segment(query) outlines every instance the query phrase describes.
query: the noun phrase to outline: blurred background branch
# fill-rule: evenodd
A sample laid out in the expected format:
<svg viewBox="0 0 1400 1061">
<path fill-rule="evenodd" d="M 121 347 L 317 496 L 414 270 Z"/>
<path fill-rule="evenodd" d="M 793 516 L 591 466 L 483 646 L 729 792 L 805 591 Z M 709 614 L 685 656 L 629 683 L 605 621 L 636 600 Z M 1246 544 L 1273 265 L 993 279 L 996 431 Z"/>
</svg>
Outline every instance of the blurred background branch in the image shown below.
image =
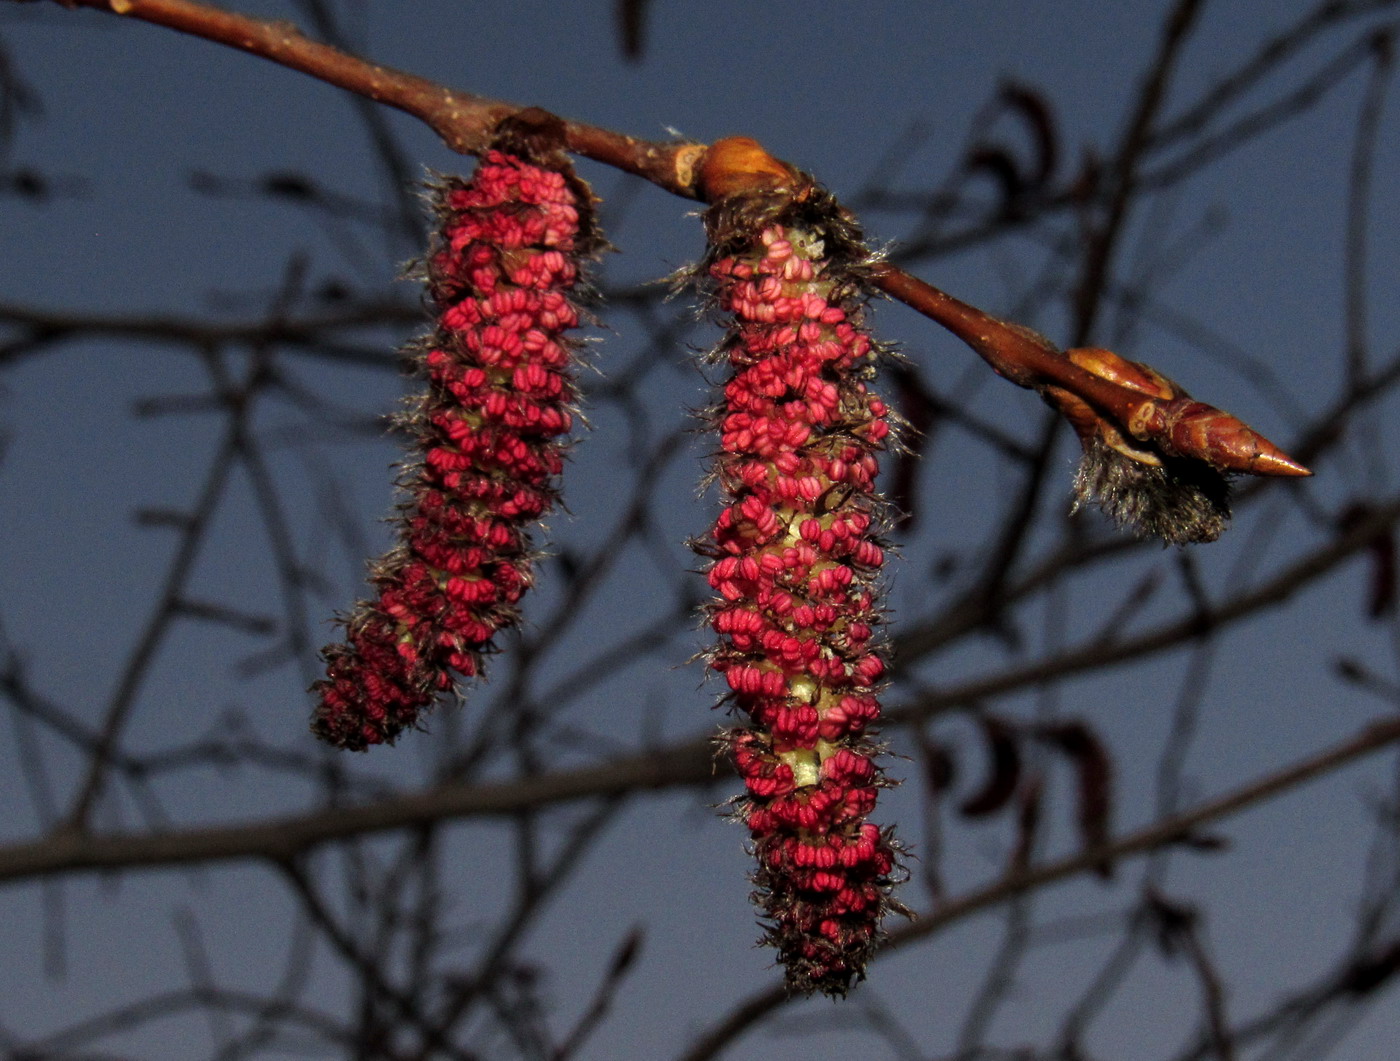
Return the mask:
<svg viewBox="0 0 1400 1061">
<path fill-rule="evenodd" d="M 1107 16 L 1065 15 L 1075 37 L 1022 65 L 989 52 L 955 95 L 906 62 L 880 79 L 881 111 L 844 112 L 872 78 L 835 72 L 864 46 L 902 63 L 901 41 L 952 64 L 954 46 L 893 13 L 831 38 L 832 53 L 781 63 L 783 40 L 755 18 L 750 42 L 691 25 L 665 5 L 593 5 L 590 35 L 426 2 L 422 13 L 367 0 L 291 0 L 262 7 L 258 51 L 316 57 L 299 82 L 204 44 L 52 4 L 0 4 L 0 206 L 13 278 L 0 293 L 5 571 L 0 585 L 0 695 L 10 733 L 2 768 L 8 1000 L 0 1004 L 0 1047 L 10 1056 L 741 1057 L 792 1039 L 805 1057 L 1366 1059 L 1400 1033 L 1394 121 L 1387 106 L 1398 4 L 1384 0 L 1299 2 L 1267 13 L 1232 0 L 1133 5 L 1139 33 L 1091 77 L 1090 39 Z M 754 950 L 741 833 L 714 819 L 737 786 L 711 750 L 713 690 L 681 664 L 701 648 L 694 611 L 703 593 L 684 542 L 708 523 L 713 497 L 695 498 L 712 447 L 690 416 L 708 397 L 689 353 L 714 339 L 655 282 L 698 252 L 701 236 L 668 198 L 641 184 L 693 195 L 684 167 L 696 142 L 609 132 L 691 123 L 710 140 L 742 129 L 826 180 L 895 262 L 1067 347 L 1106 346 L 1151 362 L 1264 430 L 1318 477 L 1306 483 L 1240 485 L 1232 530 L 1219 543 L 1165 551 L 1069 509 L 1071 439 L 1050 413 L 897 305 L 874 310 L 904 355 L 879 384 L 916 429 L 885 473 L 906 516 L 897 527 L 887 741 L 904 784 L 884 797 L 914 845 L 904 900 L 918 915 L 841 1007 L 788 1001 Z M 411 97 L 390 99 L 470 151 L 507 104 L 442 87 L 450 82 L 597 121 L 572 127 L 620 254 L 599 266 L 596 343 L 574 458 L 526 627 L 491 662 L 491 679 L 428 726 L 367 757 L 329 754 L 311 743 L 306 688 L 328 617 L 362 592 L 363 560 L 382 549 L 397 442 L 384 424 L 404 390 L 396 350 L 425 319 L 411 286 L 392 283 L 399 263 L 422 252 L 412 183 L 420 160 L 454 161 L 417 125 L 364 102 L 408 84 Z M 129 12 L 236 44 L 249 23 L 203 4 L 134 0 Z M 141 63 L 147 140 L 121 121 L 121 77 Z M 717 64 L 736 48 L 734 77 L 689 71 L 703 32 Z M 138 186 L 158 173 L 163 203 L 151 210 Z M 806 79 L 814 66 L 832 80 L 816 100 Z"/>
</svg>

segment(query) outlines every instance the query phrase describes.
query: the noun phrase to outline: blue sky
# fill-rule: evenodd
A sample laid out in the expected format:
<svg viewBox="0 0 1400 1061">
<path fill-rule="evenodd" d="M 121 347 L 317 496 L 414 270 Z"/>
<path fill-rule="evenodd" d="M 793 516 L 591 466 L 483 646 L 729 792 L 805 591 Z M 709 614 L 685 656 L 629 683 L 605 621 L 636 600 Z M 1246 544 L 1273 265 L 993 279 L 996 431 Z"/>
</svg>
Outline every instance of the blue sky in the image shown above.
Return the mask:
<svg viewBox="0 0 1400 1061">
<path fill-rule="evenodd" d="M 750 135 L 855 201 L 886 151 L 920 138 L 894 185 L 905 192 L 937 187 L 957 164 L 977 117 L 1004 78 L 1037 87 L 1054 105 L 1066 173 L 1116 140 L 1163 15 L 1160 2 L 684 3 L 653 0 L 643 62 L 621 62 L 609 4 L 418 2 L 341 4 L 363 53 L 432 79 L 648 138 Z M 43 113 L 21 123 L 4 161 L 52 174 L 59 193 L 45 201 L 0 198 L 1 302 L 87 312 L 256 319 L 299 257 L 311 288 L 331 280 L 414 304 L 412 285 L 393 280 L 413 246 L 345 216 L 321 224 L 289 202 L 201 193 L 195 173 L 248 182 L 270 172 L 306 172 L 353 200 L 379 200 L 384 182 L 351 101 L 331 88 L 235 51 L 92 12 L 0 4 L 0 44 L 43 101 Z M 189 508 L 221 439 L 216 417 L 132 417 L 140 402 L 207 391 L 206 367 L 187 350 L 106 338 L 72 343 L 8 367 L 0 381 L 0 422 L 9 437 L 0 467 L 0 623 L 43 695 L 95 725 L 157 595 L 175 538 L 132 521 L 133 509 Z M 1252 141 L 1134 217 L 1120 262 L 1128 280 L 1169 254 L 1174 266 L 1152 285 L 1148 323 L 1102 335 L 1284 444 L 1341 391 L 1346 184 L 1366 75 L 1354 71 L 1312 111 Z M 715 819 L 723 787 L 636 803 L 613 826 L 529 940 L 564 1012 L 577 1012 L 618 937 L 633 922 L 649 926 L 643 964 L 585 1057 L 676 1057 L 688 1037 L 775 977 L 754 938 L 741 831 Z M 263 987 L 284 961 L 294 904 L 271 872 L 244 866 L 205 873 L 157 872 L 64 884 L 68 976 L 43 976 L 43 894 L 31 884 L 0 890 L 0 1026 L 30 1036 L 187 976 L 178 925 L 197 922 L 222 982 Z M 1173 862 L 1170 894 L 1203 904 L 1237 1020 L 1299 985 L 1346 946 L 1378 802 L 1394 770 L 1381 756 L 1221 825 L 1228 853 Z M 1364 567 L 1355 562 L 1214 643 L 1185 769 L 1189 800 L 1215 793 L 1345 736 L 1388 707 L 1332 675 L 1341 654 L 1396 675 L 1395 626 L 1363 621 Z M 382 548 L 394 446 L 389 439 L 326 425 L 312 443 L 287 441 L 305 421 L 297 408 L 272 402 L 257 417 L 299 555 L 327 579 L 328 612 L 357 591 L 361 548 Z M 309 657 L 247 677 L 236 663 L 266 646 L 256 638 L 188 626 L 166 643 L 137 699 L 128 744 L 147 753 L 220 731 L 231 712 L 270 743 L 303 751 Z M 714 330 L 690 329 L 673 348 L 651 350 L 640 319 L 618 311 L 594 334 L 592 391 L 654 354 L 637 397 L 645 422 L 600 399 L 570 471 L 558 548 L 596 549 L 617 517 L 618 474 L 708 397 L 685 346 L 710 343 Z M 795 1005 L 777 1023 L 805 1059 L 899 1056 L 859 1022 L 881 1006 L 906 1025 L 927 1056 L 948 1051 L 1004 923 L 992 913 L 880 963 L 846 1007 Z M 683 541 L 705 528 L 715 497 L 695 495 L 707 444 L 692 437 L 659 479 L 658 539 L 638 546 L 525 687 L 539 695 L 617 638 L 668 621 L 676 596 L 662 569 L 695 567 Z M 1025 718 L 1047 710 L 1092 719 L 1120 763 L 1120 828 L 1145 823 L 1176 697 L 1200 658 L 1186 650 L 983 706 Z M 931 615 L 955 589 L 934 574 L 939 560 L 977 557 L 1014 481 L 955 431 L 939 438 L 921 478 L 924 511 L 890 580 L 895 628 Z M 1299 555 L 1318 539 L 1299 511 L 1334 512 L 1348 496 L 1396 489 L 1392 471 L 1365 451 L 1394 445 L 1393 407 L 1380 405 L 1355 443 L 1318 465 L 1318 478 L 1248 509 L 1221 543 L 1190 555 L 1214 595 Z M 665 650 L 640 659 L 577 698 L 569 722 L 624 746 L 712 731 L 714 690 L 686 660 L 704 636 L 686 627 Z M 618 253 L 605 261 L 605 285 L 657 280 L 700 254 L 703 236 L 688 204 L 585 163 Z M 1156 576 L 1165 587 L 1133 621 L 1144 626 L 1181 610 L 1176 553 L 1141 550 L 1026 609 L 1022 659 L 1086 639 L 1133 584 Z M 933 282 L 995 313 L 1011 312 L 1028 283 L 1048 275 L 1052 295 L 1032 304 L 1027 323 L 1065 340 L 1065 289 L 1040 234 L 1028 231 L 914 267 Z M 876 323 L 934 383 L 1020 439 L 1039 433 L 1040 403 L 992 378 L 955 340 L 900 307 L 878 307 Z M 1088 1041 L 1099 1057 L 1169 1057 L 1196 1017 L 1194 986 L 1180 968 L 1148 960 L 1128 979 Z M 194 570 L 198 595 L 260 613 L 277 611 L 278 588 L 250 482 L 235 481 Z M 1298 1 L 1215 0 L 1189 44 L 1166 110 L 1175 113 L 1309 7 Z M 991 1034 L 1006 1046 L 1045 1040 L 1112 940 L 1094 935 L 1034 950 Z M 1377 362 L 1396 353 L 1400 143 L 1393 117 L 1381 126 L 1370 215 L 1369 336 Z M 161 790 L 179 822 L 235 820 L 307 806 L 314 794 L 294 777 L 250 770 L 182 774 Z M 509 854 L 504 828 L 470 824 L 452 832 L 457 898 L 468 939 L 502 902 Z M 387 357 L 381 368 L 295 362 L 300 380 L 357 426 L 392 410 L 404 386 Z M 985 636 L 915 665 L 888 702 L 992 672 L 1017 656 Z M 944 866 L 954 892 L 990 878 L 1006 852 L 1007 830 L 952 820 Z M 1 841 L 32 838 L 47 814 L 19 767 L 27 745 L 0 738 Z M 1126 909 L 1141 865 L 1109 887 L 1082 881 L 1051 891 L 1035 911 L 1046 922 Z M 431 735 L 355 762 L 366 775 L 411 787 L 436 767 Z M 1241 114 L 1344 51 L 1361 23 L 1329 35 L 1239 102 Z M 1373 1060 L 1400 1036 L 1400 1010 L 1384 996 L 1333 1058 Z M 389 120 L 414 167 L 459 171 L 469 166 L 404 115 Z M 133 1056 L 182 1057 L 196 1024 L 169 1023 L 124 1043 Z M 506 658 L 461 721 L 440 716 L 433 729 L 453 739 L 513 686 Z M 76 758 L 50 740 L 43 757 L 61 808 L 69 797 Z M 320 954 L 314 996 L 331 1011 L 345 1006 L 345 976 Z M 1057 452 L 1046 510 L 1067 507 L 1074 458 L 1067 440 Z M 343 540 L 325 521 L 325 481 L 337 483 L 359 539 Z M 1067 778 L 1058 778 L 1050 850 L 1073 847 Z M 1225 352 L 1234 347 L 1267 364 L 1283 397 L 1265 391 Z M 871 210 L 866 230 L 877 245 L 908 236 L 905 220 Z M 917 784 L 888 797 L 881 820 L 918 821 Z M 976 731 L 951 721 L 940 734 L 978 771 Z M 120 796 L 98 821 L 139 826 L 140 808 Z M 293 3 L 249 0 L 240 11 L 302 20 Z M 389 351 L 412 329 L 386 328 L 355 342 Z M 1206 348 L 1166 322 L 1186 317 L 1221 340 Z M 541 578 L 535 622 L 562 599 L 559 582 Z M 736 1045 L 733 1058 L 773 1056 L 762 1032 Z M 683 299 L 655 311 L 690 319 Z"/>
</svg>

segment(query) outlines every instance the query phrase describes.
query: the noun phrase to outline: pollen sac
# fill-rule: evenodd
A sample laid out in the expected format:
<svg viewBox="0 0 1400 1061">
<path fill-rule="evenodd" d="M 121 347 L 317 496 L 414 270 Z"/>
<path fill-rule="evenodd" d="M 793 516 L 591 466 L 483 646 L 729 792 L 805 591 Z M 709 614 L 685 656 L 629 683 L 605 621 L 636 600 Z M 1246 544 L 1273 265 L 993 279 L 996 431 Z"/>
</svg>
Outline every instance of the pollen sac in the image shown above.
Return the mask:
<svg viewBox="0 0 1400 1061">
<path fill-rule="evenodd" d="M 1085 447 L 1074 482 L 1075 508 L 1093 502 L 1120 527 L 1176 545 L 1207 543 L 1216 540 L 1226 528 L 1230 519 L 1229 484 L 1225 477 L 1203 462 L 1163 456 L 1154 464 L 1133 459 L 1102 440 L 1092 439 Z"/>
<path fill-rule="evenodd" d="M 436 315 L 435 330 L 412 349 L 426 387 L 400 425 L 413 439 L 413 452 L 403 468 L 396 546 L 372 566 L 373 599 L 359 602 L 345 622 L 346 640 L 323 649 L 327 676 L 313 687 L 320 700 L 311 722 L 314 734 L 351 751 L 393 740 L 460 678 L 478 675 L 496 632 L 518 621 L 517 604 L 532 582 L 531 526 L 554 506 L 575 393 L 573 367 L 579 312 L 569 296 L 579 279 L 580 261 L 596 247 L 589 193 L 560 156 L 543 166 L 518 153 L 495 149 L 484 156 L 470 181 L 448 178 L 431 189 L 438 226 L 421 271 Z"/>
<path fill-rule="evenodd" d="M 737 816 L 749 829 L 757 862 L 754 896 L 792 991 L 842 995 L 864 972 L 888 910 L 901 908 L 889 895 L 899 871 L 892 836 L 869 821 L 883 780 L 871 739 L 880 714 L 878 693 L 883 674 L 879 573 L 886 553 L 878 539 L 883 504 L 873 485 L 890 432 L 887 406 L 870 388 L 878 352 L 863 323 L 864 290 L 858 265 L 867 255 L 850 218 L 821 190 L 809 186 L 795 200 L 782 193 L 721 199 L 705 216 L 712 249 L 699 274 L 728 330 L 714 356 L 727 369 L 720 405 L 712 412 L 720 441 L 716 469 L 725 507 L 697 550 L 712 560 L 706 575 L 716 597 L 707 614 L 718 639 L 708 665 L 726 680 L 729 702 L 744 722 L 723 737 L 747 791 L 737 803 Z"/>
</svg>

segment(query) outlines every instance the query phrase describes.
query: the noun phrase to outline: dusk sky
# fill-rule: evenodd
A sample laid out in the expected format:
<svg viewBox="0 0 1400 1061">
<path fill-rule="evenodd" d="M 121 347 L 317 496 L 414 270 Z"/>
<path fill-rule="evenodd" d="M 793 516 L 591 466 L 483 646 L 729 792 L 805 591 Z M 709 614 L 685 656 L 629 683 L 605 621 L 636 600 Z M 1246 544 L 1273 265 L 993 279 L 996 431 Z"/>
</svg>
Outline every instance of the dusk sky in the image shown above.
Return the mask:
<svg viewBox="0 0 1400 1061">
<path fill-rule="evenodd" d="M 0 197 L 0 307 L 153 318 L 261 320 L 296 274 L 293 315 L 314 312 L 328 287 L 403 307 L 398 322 L 346 333 L 364 363 L 287 355 L 298 385 L 323 404 L 313 416 L 290 395 L 260 407 L 254 423 L 299 561 L 318 575 L 309 653 L 281 659 L 266 634 L 187 622 L 166 638 L 135 696 L 123 747 L 143 754 L 241 730 L 302 756 L 320 755 L 305 727 L 330 616 L 362 592 L 363 560 L 385 548 L 397 443 L 376 426 L 406 391 L 392 351 L 416 331 L 417 287 L 396 277 L 417 248 L 383 220 L 387 181 L 352 97 L 257 57 L 104 13 L 0 0 L 3 65 L 42 105 L 16 116 L 0 163 L 44 175 L 46 195 Z M 1169 5 L 1153 0 L 649 3 L 641 61 L 623 59 L 611 3 L 335 2 L 357 53 L 445 84 L 646 138 L 750 136 L 819 179 L 861 214 L 870 242 L 893 251 L 921 234 L 918 219 L 870 204 L 872 178 L 908 196 L 944 186 L 1004 82 L 1030 86 L 1052 105 L 1060 186 L 1120 135 Z M 0 359 L 0 647 L 48 702 L 97 727 L 160 595 L 177 535 L 136 514 L 191 510 L 223 437 L 223 420 L 197 406 L 211 379 L 194 348 L 105 334 Z M 1343 392 L 1348 181 L 1371 68 L 1362 61 L 1339 76 L 1317 105 L 1220 158 L 1134 215 L 1117 266 L 1146 293 L 1101 318 L 1095 341 L 1157 368 L 1288 448 Z M 1396 620 L 1368 621 L 1364 557 L 1204 643 L 977 705 L 1011 716 L 1088 718 L 1117 762 L 1117 830 L 1146 825 L 1161 798 L 1159 767 L 1182 701 L 1200 695 L 1177 802 L 1188 806 L 1342 739 L 1399 706 L 1336 676 L 1343 656 L 1395 684 L 1400 668 Z M 582 1009 L 620 934 L 646 926 L 642 963 L 582 1056 L 596 1061 L 671 1058 L 748 995 L 777 983 L 770 952 L 756 949 L 743 830 L 715 812 L 738 784 L 729 778 L 629 804 L 529 938 L 563 1012 Z M 258 991 L 281 975 L 297 905 L 278 875 L 254 863 L 5 884 L 0 899 L 0 1053 L 112 1006 L 189 983 L 193 924 L 219 983 Z M 1163 878 L 1172 897 L 1200 904 L 1237 1023 L 1302 986 L 1348 947 L 1383 804 L 1396 796 L 1393 750 L 1210 827 L 1225 851 L 1176 855 Z M 1375 404 L 1305 483 L 1268 484 L 1219 543 L 1180 550 L 1139 548 L 1023 608 L 1019 644 L 979 633 L 896 671 L 891 707 L 1099 637 L 1133 586 L 1157 585 L 1124 634 L 1182 614 L 1191 578 L 1215 601 L 1314 549 L 1352 497 L 1394 497 L 1395 399 Z M 675 632 L 573 697 L 563 764 L 714 732 L 717 688 L 690 659 L 708 632 L 675 616 L 717 495 L 698 491 L 712 446 L 695 433 L 658 472 L 655 522 L 525 682 L 530 697 L 569 687 L 606 646 L 669 624 Z M 713 399 L 693 356 L 718 336 L 687 298 L 655 298 L 590 329 L 583 432 L 550 530 L 555 554 L 581 555 L 607 542 L 637 467 L 671 430 Z M 954 1057 L 969 1005 L 1007 927 L 997 909 L 878 961 L 848 1001 L 795 1003 L 730 1049 L 734 1058 Z M 948 429 L 927 449 L 917 518 L 890 567 L 892 637 L 937 612 L 1003 517 L 1015 479 L 976 438 Z M 1038 896 L 1034 920 L 1060 941 L 1031 950 L 988 1037 L 1006 1048 L 1046 1042 L 1114 944 L 1093 922 L 1129 909 L 1143 882 L 1141 857 L 1106 884 L 1080 878 Z M 1043 225 L 906 265 L 947 292 L 1067 342 L 1069 287 Z M 585 161 L 610 242 L 598 286 L 623 292 L 665 278 L 704 251 L 696 205 Z M 943 393 L 1028 445 L 1042 433 L 1043 404 L 992 375 L 960 342 L 902 306 L 878 305 L 874 325 Z M 1181 968 L 1154 958 L 1136 966 L 1087 1038 L 1096 1059 L 1174 1059 L 1196 1030 L 1197 984 Z M 257 615 L 280 615 L 279 583 L 255 482 L 237 477 L 193 566 L 192 596 Z M 1375 365 L 1400 353 L 1400 123 L 1386 94 L 1372 167 L 1363 330 Z M 33 840 L 64 814 L 83 775 L 80 755 L 29 721 L 0 735 L 0 845 Z M 1165 109 L 1170 121 L 1314 5 L 1302 0 L 1213 0 L 1189 41 Z M 314 807 L 319 794 L 294 773 L 249 768 L 182 772 L 159 784 L 160 814 L 180 825 L 241 821 Z M 418 733 L 352 762 L 364 776 L 404 790 L 427 783 L 441 763 L 433 737 L 458 740 L 515 687 L 509 642 L 488 683 Z M 504 825 L 456 826 L 452 899 L 467 946 L 505 901 L 510 850 Z M 1005 861 L 1010 826 L 949 817 L 941 867 L 953 896 L 993 878 Z M 1237 102 L 1239 116 L 1303 83 L 1400 8 L 1343 21 Z M 215 1057 L 206 1022 L 186 1017 L 110 1038 L 89 1057 Z M 1347 1014 L 1335 1061 L 1382 1061 L 1400 1040 L 1400 1009 L 1393 988 Z M 386 112 L 412 177 L 472 168 L 408 116 Z M 1066 431 L 1050 465 L 1035 546 L 1049 549 L 1068 509 L 1077 448 Z M 268 174 L 306 174 L 344 201 L 325 213 L 257 190 Z M 923 844 L 917 781 L 882 796 L 878 821 L 906 823 L 915 854 Z M 962 796 L 983 768 L 977 728 L 954 717 L 940 736 L 960 753 Z M 353 997 L 343 968 L 322 955 L 310 1001 L 339 1014 Z M 1045 854 L 1074 849 L 1072 786 L 1059 776 Z M 152 828 L 151 808 L 124 792 L 99 808 L 100 828 Z M 544 564 L 524 635 L 562 600 L 561 562 Z M 228 7 L 312 28 L 304 2 L 243 0 Z M 902 728 L 888 733 L 893 777 L 916 777 L 917 745 Z M 872 1030 L 884 1013 L 911 1032 L 906 1054 Z M 989 133 L 1026 151 L 1025 126 L 1003 114 Z M 971 182 L 967 202 L 993 202 L 995 186 Z M 608 387 L 634 374 L 641 384 L 623 401 Z M 45 970 L 58 930 L 66 968 Z"/>
</svg>

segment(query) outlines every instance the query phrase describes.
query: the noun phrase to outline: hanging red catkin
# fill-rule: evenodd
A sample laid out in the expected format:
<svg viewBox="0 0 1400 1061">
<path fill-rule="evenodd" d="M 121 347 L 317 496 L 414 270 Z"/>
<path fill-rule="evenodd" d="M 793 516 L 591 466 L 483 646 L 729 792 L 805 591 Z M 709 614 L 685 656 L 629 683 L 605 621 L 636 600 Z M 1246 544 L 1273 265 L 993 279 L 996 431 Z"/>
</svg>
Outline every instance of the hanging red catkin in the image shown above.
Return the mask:
<svg viewBox="0 0 1400 1061">
<path fill-rule="evenodd" d="M 541 146 L 540 129 L 514 125 L 481 160 L 470 182 L 451 177 L 431 189 L 439 228 L 424 264 L 428 293 L 437 312 L 436 329 L 414 349 L 428 390 L 401 422 L 414 439 L 414 461 L 404 469 L 396 546 L 372 568 L 373 601 L 360 601 L 345 622 L 346 640 L 323 650 L 328 676 L 313 687 L 321 699 L 312 721 L 313 732 L 330 743 L 353 751 L 393 740 L 461 676 L 477 676 L 496 632 L 517 622 L 517 603 L 532 581 L 531 528 L 554 504 L 575 393 L 571 370 L 576 342 L 566 334 L 580 322 L 570 294 L 579 277 L 580 260 L 599 245 L 591 220 L 591 196 L 561 153 Z"/>
<path fill-rule="evenodd" d="M 764 911 L 767 943 L 777 948 L 791 990 L 842 995 L 863 973 L 887 910 L 898 907 L 890 897 L 897 852 L 890 834 L 869 821 L 882 780 L 870 734 L 880 712 L 877 691 L 885 668 L 876 640 L 881 621 L 877 580 L 885 556 L 877 536 L 881 503 L 873 484 L 889 432 L 886 405 L 867 388 L 877 352 L 861 321 L 866 293 L 859 266 L 868 256 L 853 221 L 828 194 L 808 183 L 753 193 L 738 178 L 736 194 L 723 179 L 708 182 L 713 205 L 705 217 L 711 247 L 701 273 L 730 329 L 715 355 L 731 369 L 716 416 L 721 438 L 716 470 L 727 505 L 698 551 L 713 558 L 706 577 L 718 596 L 707 611 L 718 640 L 708 664 L 728 682 L 732 703 L 749 721 L 724 736 L 747 790 L 736 814 L 749 828 L 757 861 L 754 899 Z M 751 153 L 747 141 L 716 144 L 711 154 L 731 148 Z M 765 162 L 760 175 L 782 177 Z"/>
</svg>

